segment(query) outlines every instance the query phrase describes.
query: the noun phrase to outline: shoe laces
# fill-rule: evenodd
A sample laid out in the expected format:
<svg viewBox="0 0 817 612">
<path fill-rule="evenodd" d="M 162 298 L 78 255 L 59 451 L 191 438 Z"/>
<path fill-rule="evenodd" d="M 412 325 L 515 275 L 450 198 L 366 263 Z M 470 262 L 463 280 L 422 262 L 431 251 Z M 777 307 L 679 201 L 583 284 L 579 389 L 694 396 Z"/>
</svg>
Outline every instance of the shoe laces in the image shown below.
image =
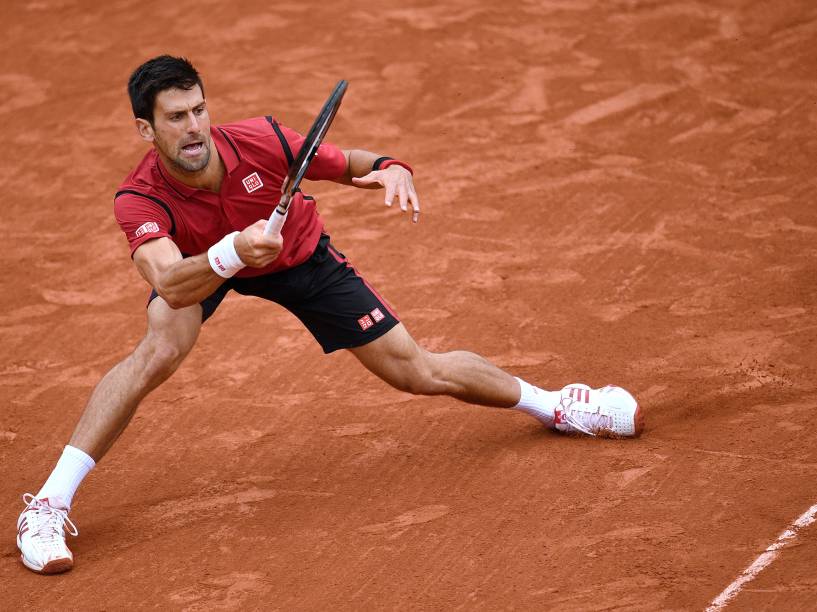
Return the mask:
<svg viewBox="0 0 817 612">
<path fill-rule="evenodd" d="M 599 407 L 594 407 L 590 404 L 578 401 L 570 397 L 562 397 L 560 404 L 563 411 L 563 419 L 566 424 L 575 429 L 587 435 L 595 436 L 602 431 L 611 431 L 613 426 L 612 419 L 609 415 L 604 415 L 599 412 Z"/>
<path fill-rule="evenodd" d="M 29 493 L 25 493 L 22 500 L 27 504 L 26 513 L 28 524 L 33 536 L 37 536 L 41 544 L 59 551 L 64 545 L 65 534 L 67 525 L 67 533 L 73 536 L 78 536 L 78 529 L 68 517 L 68 511 L 63 509 L 53 507 L 45 501 L 37 498 Z"/>
</svg>

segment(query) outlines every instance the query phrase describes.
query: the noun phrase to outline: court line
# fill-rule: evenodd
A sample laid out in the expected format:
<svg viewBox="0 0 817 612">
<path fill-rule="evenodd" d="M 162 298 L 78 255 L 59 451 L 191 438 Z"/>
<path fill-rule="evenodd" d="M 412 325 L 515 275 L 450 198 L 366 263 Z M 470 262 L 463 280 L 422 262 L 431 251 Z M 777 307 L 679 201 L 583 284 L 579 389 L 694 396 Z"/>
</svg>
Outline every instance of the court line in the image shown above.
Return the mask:
<svg viewBox="0 0 817 612">
<path fill-rule="evenodd" d="M 766 549 L 753 563 L 742 572 L 740 576 L 717 596 L 706 609 L 706 612 L 716 612 L 720 610 L 741 591 L 744 585 L 754 579 L 758 574 L 775 560 L 781 549 L 797 537 L 798 533 L 817 519 L 817 504 L 815 504 L 799 517 L 783 532 L 778 536 L 777 540 Z"/>
</svg>

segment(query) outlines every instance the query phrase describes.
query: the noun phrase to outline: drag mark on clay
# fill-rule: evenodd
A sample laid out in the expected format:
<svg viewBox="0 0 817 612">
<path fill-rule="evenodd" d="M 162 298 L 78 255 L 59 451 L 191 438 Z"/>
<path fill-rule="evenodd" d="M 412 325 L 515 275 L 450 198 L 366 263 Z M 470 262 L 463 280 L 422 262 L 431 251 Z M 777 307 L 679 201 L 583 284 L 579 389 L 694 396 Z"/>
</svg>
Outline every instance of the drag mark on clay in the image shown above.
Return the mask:
<svg viewBox="0 0 817 612">
<path fill-rule="evenodd" d="M 646 467 L 634 468 L 608 474 L 605 478 L 605 481 L 613 485 L 618 486 L 618 488 L 623 489 L 637 479 L 651 471 L 656 466 L 648 466 Z"/>
<path fill-rule="evenodd" d="M 762 571 L 774 561 L 779 554 L 780 550 L 794 541 L 801 531 L 813 523 L 817 517 L 817 504 L 815 504 L 794 521 L 751 565 L 742 572 L 740 576 L 718 595 L 706 609 L 706 612 L 716 612 L 720 610 L 740 592 L 745 584 L 751 581 Z"/>
<path fill-rule="evenodd" d="M 326 498 L 333 497 L 334 493 L 319 491 L 284 489 L 263 489 L 256 486 L 248 489 L 216 495 L 207 496 L 200 493 L 190 497 L 163 501 L 153 506 L 146 511 L 146 520 L 151 523 L 161 523 L 163 527 L 179 528 L 189 524 L 205 513 L 219 514 L 230 508 L 245 508 L 250 509 L 255 504 L 283 495 L 317 498 Z"/>
<path fill-rule="evenodd" d="M 586 125 L 605 118 L 655 101 L 678 90 L 678 86 L 662 84 L 640 84 L 615 96 L 598 102 L 574 112 L 564 119 L 565 124 Z"/>
<path fill-rule="evenodd" d="M 206 578 L 197 581 L 195 585 L 172 592 L 168 595 L 170 601 L 177 606 L 183 606 L 182 609 L 190 612 L 198 610 L 210 610 L 214 608 L 238 608 L 246 606 L 250 598 L 267 584 L 267 578 L 260 572 L 234 572 Z"/>
<path fill-rule="evenodd" d="M 789 457 L 780 458 L 766 457 L 759 455 L 753 455 L 733 453 L 725 451 L 717 451 L 692 447 L 692 451 L 704 454 L 725 457 L 750 461 L 754 463 L 760 462 L 775 463 L 779 463 L 785 465 L 789 469 L 804 469 L 809 470 L 817 468 L 817 463 L 800 462 L 794 461 Z"/>
<path fill-rule="evenodd" d="M 376 433 L 380 430 L 374 423 L 351 423 L 336 427 L 331 430 L 333 436 L 338 437 L 360 436 L 372 433 Z"/>
<path fill-rule="evenodd" d="M 360 528 L 360 531 L 366 533 L 383 533 L 394 530 L 404 529 L 410 526 L 429 522 L 437 519 L 449 513 L 449 507 L 444 505 L 429 505 L 412 510 L 404 513 L 387 522 L 369 525 Z"/>
</svg>

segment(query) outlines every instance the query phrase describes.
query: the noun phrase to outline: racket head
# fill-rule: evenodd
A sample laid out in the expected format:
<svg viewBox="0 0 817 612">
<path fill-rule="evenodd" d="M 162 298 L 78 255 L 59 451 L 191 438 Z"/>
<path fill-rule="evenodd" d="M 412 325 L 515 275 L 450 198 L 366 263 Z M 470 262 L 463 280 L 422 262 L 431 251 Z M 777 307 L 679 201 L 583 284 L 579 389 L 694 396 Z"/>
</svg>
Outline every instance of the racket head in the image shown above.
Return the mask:
<svg viewBox="0 0 817 612">
<path fill-rule="evenodd" d="M 289 167 L 289 172 L 282 185 L 282 200 L 278 208 L 284 205 L 282 212 L 286 212 L 292 196 L 298 188 L 301 181 L 304 177 L 310 163 L 314 157 L 338 110 L 348 85 L 347 80 L 340 80 L 335 87 L 319 113 L 315 121 L 308 132 L 298 153 Z"/>
</svg>

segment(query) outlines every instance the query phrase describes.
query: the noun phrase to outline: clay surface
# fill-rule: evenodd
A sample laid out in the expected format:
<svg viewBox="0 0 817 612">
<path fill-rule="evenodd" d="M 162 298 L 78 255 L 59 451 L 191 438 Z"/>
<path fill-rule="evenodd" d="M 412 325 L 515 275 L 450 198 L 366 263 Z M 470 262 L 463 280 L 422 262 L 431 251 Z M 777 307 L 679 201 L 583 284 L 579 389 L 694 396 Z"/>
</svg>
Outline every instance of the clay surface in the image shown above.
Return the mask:
<svg viewBox="0 0 817 612">
<path fill-rule="evenodd" d="M 0 172 L 2 284 L 0 295 L 0 609 L 212 609 L 701 610 L 817 499 L 814 430 L 817 348 L 817 208 L 815 204 L 817 7 L 811 2 L 597 0 L 402 2 L 109 2 L 51 0 L 5 3 L 0 11 Z M 162 52 L 189 56 L 203 74 L 215 123 L 268 114 L 304 132 L 337 79 L 349 79 L 349 90 L 328 140 L 402 158 L 413 165 L 424 211 L 419 226 L 382 204 L 382 194 L 331 184 L 308 184 L 336 245 L 397 309 L 411 333 L 429 350 L 471 349 L 541 386 L 617 383 L 633 391 L 646 409 L 647 431 L 636 441 L 602 441 L 556 436 L 527 415 L 393 392 L 342 352 L 326 357 L 293 317 L 276 306 L 233 294 L 203 329 L 198 345 L 177 374 L 144 402 L 128 430 L 82 486 L 74 502 L 76 568 L 64 576 L 42 577 L 23 569 L 13 540 L 23 492 L 37 492 L 65 444 L 93 386 L 143 335 L 147 287 L 129 260 L 127 244 L 112 215 L 113 190 L 146 150 L 133 127 L 124 85 L 133 67 Z M 816 601 L 814 526 L 734 600 L 734 610 L 806 610 Z"/>
</svg>

